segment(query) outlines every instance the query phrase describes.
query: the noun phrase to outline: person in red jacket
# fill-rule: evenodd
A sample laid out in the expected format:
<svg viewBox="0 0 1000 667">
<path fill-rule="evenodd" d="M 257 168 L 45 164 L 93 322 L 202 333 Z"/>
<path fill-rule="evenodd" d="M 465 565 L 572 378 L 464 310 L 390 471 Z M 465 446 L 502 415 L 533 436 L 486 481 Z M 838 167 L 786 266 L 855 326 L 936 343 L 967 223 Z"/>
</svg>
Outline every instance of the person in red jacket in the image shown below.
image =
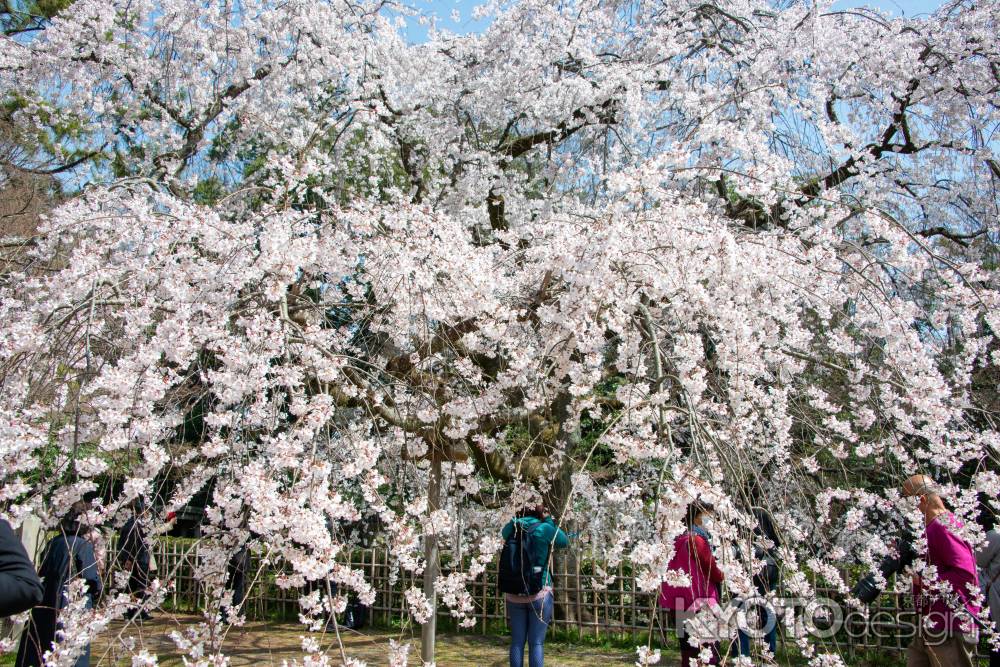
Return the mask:
<svg viewBox="0 0 1000 667">
<path fill-rule="evenodd" d="M 685 519 L 687 530 L 675 539 L 675 552 L 668 569 L 687 573 L 690 579 L 690 585 L 678 586 L 663 582 L 657 604 L 675 618 L 677 635 L 680 645 L 682 667 L 690 667 L 696 664 L 700 647 L 690 645 L 684 625 L 699 609 L 707 604 L 717 604 L 720 596 L 720 586 L 725 576 L 719 568 L 712 552 L 710 539 L 712 505 L 702 501 L 697 501 L 688 507 Z M 714 665 L 718 662 L 719 651 L 718 644 L 711 644 Z"/>
</svg>

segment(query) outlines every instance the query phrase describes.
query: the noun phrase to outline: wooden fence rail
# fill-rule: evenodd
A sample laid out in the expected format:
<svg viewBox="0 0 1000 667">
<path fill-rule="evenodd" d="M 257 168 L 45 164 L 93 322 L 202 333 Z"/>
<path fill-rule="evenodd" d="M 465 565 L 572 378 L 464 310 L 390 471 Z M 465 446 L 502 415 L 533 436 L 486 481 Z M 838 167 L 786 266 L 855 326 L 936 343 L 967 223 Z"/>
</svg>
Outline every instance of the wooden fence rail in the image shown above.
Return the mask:
<svg viewBox="0 0 1000 667">
<path fill-rule="evenodd" d="M 585 553 L 561 551 L 555 559 L 552 568 L 556 594 L 556 612 L 553 624 L 556 628 L 595 635 L 613 635 L 618 638 L 644 642 L 653 620 L 654 633 L 659 633 L 655 596 L 639 590 L 628 563 L 611 568 Z M 901 652 L 910 641 L 899 631 L 904 627 L 898 620 L 913 611 L 909 595 L 887 593 L 868 608 L 870 621 L 849 620 L 836 636 L 823 640 L 847 656 L 866 651 Z M 370 611 L 375 622 L 387 624 L 408 616 L 403 593 L 411 586 L 421 586 L 421 580 L 397 567 L 388 548 L 357 550 L 350 555 L 350 566 L 362 570 L 376 592 L 376 600 Z M 172 578 L 175 586 L 167 599 L 174 609 L 193 612 L 201 610 L 207 601 L 205 588 L 193 577 L 193 570 L 199 556 L 197 543 L 183 540 L 159 539 L 154 548 L 159 576 Z M 276 570 L 270 566 L 261 567 L 259 556 L 253 555 L 247 580 L 248 588 L 244 611 L 249 618 L 296 617 L 301 589 L 281 589 L 275 582 Z M 469 588 L 475 603 L 475 626 L 467 632 L 491 633 L 506 625 L 505 607 L 502 594 L 498 591 L 495 566 L 472 582 Z M 597 570 L 615 576 L 611 585 L 603 589 L 595 585 L 594 572 L 598 565 L 606 566 Z M 443 576 L 452 573 L 454 565 L 447 557 L 441 568 Z M 444 620 L 450 617 L 448 609 L 438 609 L 439 619 Z M 818 595 L 837 599 L 822 587 L 817 586 Z M 782 642 L 790 641 L 782 627 L 779 637 Z"/>
</svg>

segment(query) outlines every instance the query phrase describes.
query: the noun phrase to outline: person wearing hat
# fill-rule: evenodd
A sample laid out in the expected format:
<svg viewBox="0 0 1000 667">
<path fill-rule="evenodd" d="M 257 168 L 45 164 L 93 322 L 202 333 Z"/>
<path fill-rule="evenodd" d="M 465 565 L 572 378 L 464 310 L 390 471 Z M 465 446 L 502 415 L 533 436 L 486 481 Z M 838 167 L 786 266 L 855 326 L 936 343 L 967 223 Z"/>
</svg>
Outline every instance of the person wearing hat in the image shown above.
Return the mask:
<svg viewBox="0 0 1000 667">
<path fill-rule="evenodd" d="M 971 546 L 960 534 L 964 524 L 946 508 L 938 486 L 929 476 L 918 474 L 910 477 L 902 484 L 903 497 L 917 499 L 917 507 L 924 517 L 927 564 L 936 568 L 937 576 L 935 582 L 925 582 L 916 574 L 913 578 L 913 594 L 918 617 L 918 631 L 907 649 L 907 667 L 973 667 L 972 652 L 976 645 L 978 637 L 974 619 L 980 610 L 973 593 L 979 588 L 976 560 Z"/>
<path fill-rule="evenodd" d="M 677 635 L 680 645 L 682 667 L 695 667 L 701 646 L 692 645 L 687 635 L 686 624 L 698 610 L 707 605 L 718 604 L 720 597 L 720 587 L 724 577 L 713 555 L 711 543 L 712 513 L 714 509 L 711 504 L 703 501 L 696 501 L 688 506 L 685 515 L 686 531 L 675 538 L 674 555 L 669 565 L 669 570 L 685 572 L 691 582 L 687 585 L 673 585 L 666 582 L 662 583 L 657 605 L 675 620 Z M 712 664 L 717 664 L 719 653 L 718 642 L 709 645 L 713 655 Z"/>
</svg>

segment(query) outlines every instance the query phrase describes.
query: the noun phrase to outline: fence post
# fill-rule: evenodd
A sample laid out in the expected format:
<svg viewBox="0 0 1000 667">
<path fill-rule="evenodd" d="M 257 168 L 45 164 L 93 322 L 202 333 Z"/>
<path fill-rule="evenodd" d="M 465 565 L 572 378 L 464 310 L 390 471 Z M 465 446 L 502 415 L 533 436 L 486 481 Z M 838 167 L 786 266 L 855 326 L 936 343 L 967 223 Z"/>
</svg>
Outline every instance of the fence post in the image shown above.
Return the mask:
<svg viewBox="0 0 1000 667">
<path fill-rule="evenodd" d="M 633 639 L 636 635 L 636 628 L 638 625 L 638 621 L 637 590 L 634 569 L 629 577 L 631 584 L 630 586 L 631 590 L 631 600 L 630 600 L 633 631 Z"/>
<path fill-rule="evenodd" d="M 619 562 L 617 570 L 617 574 L 616 581 L 618 592 L 617 602 L 618 606 L 618 619 L 620 623 L 621 631 L 622 635 L 624 635 L 626 626 L 625 619 L 625 592 L 623 578 L 622 580 L 623 574 L 622 564 Z M 634 642 L 634 631 L 632 637 Z"/>
<path fill-rule="evenodd" d="M 385 598 L 383 616 L 383 622 L 388 625 L 389 620 L 392 616 L 393 594 L 393 585 L 391 582 L 391 572 L 389 562 L 389 548 L 387 545 L 384 550 L 385 580 Z"/>
<path fill-rule="evenodd" d="M 488 592 L 489 568 L 480 575 L 481 613 L 481 634 L 485 636 L 487 633 L 487 624 L 489 616 L 489 606 L 490 602 Z"/>
</svg>

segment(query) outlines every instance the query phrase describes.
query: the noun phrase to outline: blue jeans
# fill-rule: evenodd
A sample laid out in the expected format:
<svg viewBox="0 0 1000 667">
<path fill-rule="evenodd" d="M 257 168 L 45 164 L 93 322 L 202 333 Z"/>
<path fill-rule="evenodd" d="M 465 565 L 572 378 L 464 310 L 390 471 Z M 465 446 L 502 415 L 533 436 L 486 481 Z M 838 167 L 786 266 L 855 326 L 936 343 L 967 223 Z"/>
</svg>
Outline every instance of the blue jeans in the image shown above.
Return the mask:
<svg viewBox="0 0 1000 667">
<path fill-rule="evenodd" d="M 768 606 L 761 604 L 752 604 L 746 609 L 749 624 L 754 625 L 752 615 L 759 614 L 760 628 L 764 633 L 764 638 L 772 655 L 774 654 L 776 649 L 777 619 L 773 610 Z M 750 636 L 741 629 L 738 632 L 740 656 L 750 656 Z M 754 602 L 763 602 L 759 598 Z"/>
<path fill-rule="evenodd" d="M 529 667 L 543 667 L 543 647 L 546 631 L 553 618 L 553 597 L 551 592 L 542 598 L 529 603 L 506 602 L 507 614 L 512 636 L 509 654 L 510 667 L 523 667 L 524 645 L 528 643 Z"/>
</svg>

